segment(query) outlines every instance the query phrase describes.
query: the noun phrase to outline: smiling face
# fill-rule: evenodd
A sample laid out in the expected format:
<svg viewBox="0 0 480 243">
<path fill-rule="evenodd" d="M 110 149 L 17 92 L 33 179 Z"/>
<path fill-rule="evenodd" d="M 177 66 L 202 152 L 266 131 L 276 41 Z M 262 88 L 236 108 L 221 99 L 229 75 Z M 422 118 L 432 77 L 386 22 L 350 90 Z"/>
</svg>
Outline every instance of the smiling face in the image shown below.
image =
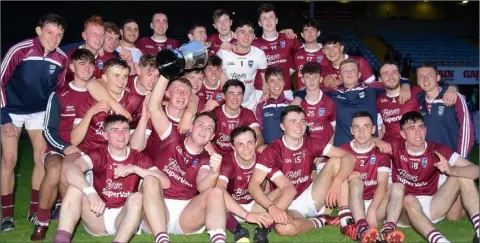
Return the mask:
<svg viewBox="0 0 480 243">
<path fill-rule="evenodd" d="M 285 136 L 286 136 L 294 140 L 298 140 L 302 138 L 304 136 L 306 129 L 307 123 L 306 125 L 305 114 L 302 112 L 289 112 L 285 117 L 283 121 L 280 125 L 281 128 L 284 132 Z"/>
<path fill-rule="evenodd" d="M 108 142 L 109 146 L 119 150 L 124 148 L 128 145 L 130 137 L 130 131 L 129 124 L 125 122 L 122 122 L 118 121 L 120 122 L 115 122 L 106 126 L 103 136 Z"/>
<path fill-rule="evenodd" d="M 106 77 L 107 86 L 108 90 L 112 92 L 114 94 L 121 95 L 125 89 L 126 86 L 128 82 L 129 72 L 129 70 L 130 69 L 115 65 L 110 67 L 106 70 L 104 74 Z"/>
<path fill-rule="evenodd" d="M 168 96 L 170 100 L 169 102 L 169 106 L 171 106 L 178 110 L 184 110 L 187 106 L 190 100 L 190 99 L 192 92 L 192 88 L 185 84 L 180 81 L 176 80 L 171 83 L 167 90 L 167 96 Z"/>
<path fill-rule="evenodd" d="M 440 75 L 436 73 L 435 69 L 434 69 L 430 67 L 421 67 L 423 68 L 418 68 L 417 73 L 417 82 L 422 89 L 426 92 L 428 92 L 438 88 L 438 82 L 440 81 L 441 77 Z"/>
<path fill-rule="evenodd" d="M 153 90 L 154 87 L 160 75 L 158 69 L 150 66 L 145 67 L 139 66 L 137 69 L 138 78 L 141 84 L 145 89 L 149 91 Z"/>
<path fill-rule="evenodd" d="M 204 70 L 204 75 L 206 83 L 211 84 L 217 84 L 218 80 L 219 81 L 222 71 L 221 67 L 209 65 L 208 64 Z"/>
<path fill-rule="evenodd" d="M 358 144 L 365 144 L 371 141 L 372 135 L 375 131 L 375 126 L 374 126 L 370 117 L 357 117 L 352 120 L 351 131 L 352 134 L 355 140 Z"/>
<path fill-rule="evenodd" d="M 247 131 L 240 134 L 235 137 L 234 141 L 232 141 L 233 147 L 234 150 L 239 157 L 246 161 L 250 161 L 254 156 L 255 155 L 256 143 L 254 136 L 251 131 Z"/>
<path fill-rule="evenodd" d="M 267 81 L 269 89 L 271 95 L 275 97 L 279 97 L 283 92 L 284 87 L 285 83 L 283 76 L 284 75 L 270 75 Z"/>
<path fill-rule="evenodd" d="M 120 35 L 110 32 L 106 32 L 105 35 L 103 47 L 106 52 L 113 53 L 117 47 L 119 43 L 119 41 Z"/>
<path fill-rule="evenodd" d="M 225 104 L 228 108 L 232 110 L 236 110 L 240 108 L 243 101 L 243 92 L 241 87 L 237 86 L 231 86 L 226 90 L 228 91 L 224 94 Z"/>
<path fill-rule="evenodd" d="M 204 74 L 202 71 L 196 72 L 197 71 L 192 71 L 185 75 L 185 78 L 189 80 L 192 86 L 192 92 L 195 94 L 197 94 L 200 90 L 201 89 L 204 78 Z"/>
<path fill-rule="evenodd" d="M 64 29 L 54 24 L 48 23 L 44 25 L 42 26 L 44 27 L 36 27 L 36 32 L 39 37 L 39 42 L 40 40 L 41 45 L 45 50 L 45 52 L 51 52 L 55 50 L 59 45 L 64 35 Z"/>
<path fill-rule="evenodd" d="M 338 43 L 332 44 L 334 43 L 332 43 L 324 45 L 322 49 L 327 59 L 331 62 L 335 63 L 340 60 L 340 59 L 343 54 L 344 46 Z"/>
<path fill-rule="evenodd" d="M 82 34 L 83 39 L 85 40 L 85 44 L 88 49 L 92 50 L 97 51 L 103 46 L 105 37 L 105 30 L 104 26 L 95 24 L 88 24 L 85 30 Z"/>
<path fill-rule="evenodd" d="M 85 60 L 73 60 L 70 66 L 71 69 L 74 73 L 75 78 L 76 78 L 83 81 L 89 81 L 92 77 L 95 70 L 95 64 L 89 61 Z"/>
<path fill-rule="evenodd" d="M 153 16 L 151 25 L 150 26 L 153 30 L 155 35 L 161 36 L 165 36 L 168 29 L 168 19 L 166 15 L 161 13 L 158 13 Z"/>
<path fill-rule="evenodd" d="M 258 23 L 261 28 L 262 26 L 263 31 L 266 32 L 272 32 L 276 30 L 276 26 L 278 22 L 278 20 L 274 12 L 272 11 L 268 11 L 270 12 L 265 12 L 261 14 Z"/>
<path fill-rule="evenodd" d="M 380 77 L 385 89 L 389 90 L 393 90 L 397 89 L 400 85 L 400 73 L 398 69 L 398 66 L 391 64 L 386 64 L 381 67 L 380 72 Z"/>
<path fill-rule="evenodd" d="M 353 63 L 345 63 L 340 66 L 340 78 L 345 86 L 348 87 L 352 87 L 356 85 L 359 81 L 360 73 L 357 65 Z"/>
<path fill-rule="evenodd" d="M 243 47 L 244 48 L 249 48 L 251 45 L 255 36 L 252 26 L 247 25 L 243 25 L 243 26 L 236 28 L 235 35 L 235 37 L 237 41 L 237 45 L 239 45 Z"/>
<path fill-rule="evenodd" d="M 215 135 L 215 127 L 216 125 L 214 120 L 210 117 L 205 115 L 202 115 L 197 118 L 196 118 L 191 127 L 191 139 L 197 144 L 201 146 L 205 146 L 206 145 L 212 140 Z"/>
<path fill-rule="evenodd" d="M 122 30 L 121 31 L 122 38 L 125 42 L 133 44 L 138 39 L 139 35 L 139 28 L 138 24 L 134 22 L 130 22 L 130 23 L 125 24 Z"/>
</svg>

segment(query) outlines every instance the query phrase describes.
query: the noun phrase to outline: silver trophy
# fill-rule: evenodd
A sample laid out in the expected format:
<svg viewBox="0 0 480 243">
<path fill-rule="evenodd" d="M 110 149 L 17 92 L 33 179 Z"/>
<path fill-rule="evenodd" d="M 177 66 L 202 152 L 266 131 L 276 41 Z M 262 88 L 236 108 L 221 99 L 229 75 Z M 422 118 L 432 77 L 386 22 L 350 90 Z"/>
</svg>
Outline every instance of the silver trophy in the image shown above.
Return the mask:
<svg viewBox="0 0 480 243">
<path fill-rule="evenodd" d="M 157 68 L 159 69 L 161 75 L 165 77 L 170 80 L 177 78 L 181 72 L 186 69 L 202 68 L 207 64 L 208 58 L 208 43 L 206 47 L 198 41 L 192 41 L 175 50 L 165 49 L 159 52 L 156 57 Z"/>
</svg>

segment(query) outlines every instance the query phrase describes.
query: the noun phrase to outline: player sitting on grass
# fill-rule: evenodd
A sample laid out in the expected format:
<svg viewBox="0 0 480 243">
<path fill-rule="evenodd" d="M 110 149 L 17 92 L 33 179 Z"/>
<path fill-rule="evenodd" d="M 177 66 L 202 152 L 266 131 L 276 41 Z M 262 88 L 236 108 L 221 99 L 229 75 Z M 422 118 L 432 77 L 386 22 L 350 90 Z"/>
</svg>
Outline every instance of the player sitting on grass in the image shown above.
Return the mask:
<svg viewBox="0 0 480 243">
<path fill-rule="evenodd" d="M 322 215 L 326 206 L 340 205 L 339 215 L 343 231 L 354 226 L 347 224 L 348 219 L 352 219 L 348 207 L 348 185 L 346 180 L 353 170 L 355 165 L 355 158 L 344 150 L 333 146 L 328 143 L 328 137 L 321 140 L 313 140 L 305 134 L 306 129 L 305 112 L 298 106 L 292 105 L 284 108 L 280 116 L 281 127 L 285 135 L 268 145 L 262 153 L 256 165 L 248 187 L 250 193 L 256 202 L 266 209 L 276 224 L 275 229 L 278 234 L 293 236 L 318 228 L 322 227 L 326 224 L 339 224 L 338 219 L 333 219 L 328 216 Z M 262 190 L 261 185 L 267 177 L 281 190 L 281 195 L 272 201 Z M 319 175 L 312 181 L 311 174 L 314 158 L 321 156 L 336 157 L 329 160 Z"/>
<path fill-rule="evenodd" d="M 69 242 L 79 220 L 81 219 L 86 230 L 94 236 L 114 235 L 114 242 L 128 242 L 138 229 L 142 215 L 142 194 L 137 191 L 142 177 L 144 187 L 152 181 L 160 180 L 163 188 L 168 188 L 170 183 L 168 178 L 153 165 L 151 160 L 143 154 L 128 147 L 130 135 L 128 119 L 120 115 L 110 115 L 103 121 L 105 130 L 101 136 L 108 141 L 108 146 L 99 146 L 91 149 L 74 162 L 67 170 L 68 190 L 63 200 L 58 229 L 52 242 Z M 92 170 L 93 179 L 83 175 L 87 170 Z"/>
<path fill-rule="evenodd" d="M 372 137 L 375 131 L 372 118 L 368 112 L 364 111 L 359 111 L 353 115 L 351 130 L 354 140 L 339 147 L 353 154 L 356 158 L 356 163 L 354 171 L 349 177 L 349 203 L 356 227 L 356 239 L 360 242 L 366 243 L 368 242 L 375 243 L 379 234 L 377 230 L 377 222 L 383 222 L 387 213 L 387 221 L 382 232 L 384 240 L 389 243 L 397 242 L 403 242 L 404 236 L 401 231 L 395 231 L 395 225 L 401 212 L 403 196 L 403 186 L 396 184 L 389 189 L 388 184 L 389 175 L 391 168 L 389 155 L 381 152 L 375 146 Z M 392 223 L 391 217 L 394 218 Z M 387 203 L 389 203 L 387 211 Z"/>
<path fill-rule="evenodd" d="M 201 113 L 196 116 L 190 128 L 191 134 L 183 139 L 173 135 L 173 125 L 159 104 L 163 98 L 168 81 L 165 77 L 161 76 L 152 92 L 148 105 L 153 126 L 165 146 L 160 149 L 159 154 L 155 161 L 155 165 L 170 177 L 171 187 L 165 190 L 159 190 L 155 197 L 157 212 L 156 217 L 151 218 L 147 216 L 143 223 L 145 231 L 154 233 L 156 241 L 168 240 L 168 234 L 182 235 L 187 234 L 200 234 L 207 228 L 211 242 L 226 242 L 225 223 L 225 215 L 226 211 L 223 190 L 215 187 L 220 171 L 222 156 L 214 153 L 209 155 L 204 148 L 213 138 L 215 133 L 215 119 L 212 113 Z"/>
<path fill-rule="evenodd" d="M 468 214 L 473 222 L 475 233 L 475 238 L 478 238 L 480 221 L 479 212 L 479 193 L 474 181 L 479 178 L 479 167 L 462 157 L 447 146 L 432 142 L 425 141 L 427 129 L 424 124 L 424 119 L 419 112 L 413 111 L 404 114 L 400 121 L 401 129 L 400 133 L 404 140 L 399 140 L 392 143 L 392 181 L 403 183 L 405 187 L 405 196 L 403 202 L 405 213 L 400 217 L 399 224 L 411 226 L 430 242 L 450 242 L 441 233 L 436 230 L 434 225 L 443 219 L 459 195 Z M 439 178 L 442 173 L 448 176 L 445 182 L 440 185 Z"/>
<path fill-rule="evenodd" d="M 226 224 L 228 229 L 234 236 L 235 243 L 243 238 L 249 238 L 249 234 L 248 230 L 242 227 L 239 222 L 245 222 L 256 223 L 260 226 L 268 227 L 273 221 L 268 213 L 263 213 L 259 214 L 258 212 L 266 212 L 263 208 L 254 201 L 248 190 L 248 184 L 253 173 L 259 154 L 256 150 L 256 134 L 254 130 L 247 126 L 241 126 L 234 129 L 230 134 L 230 141 L 234 150 L 223 158 L 220 176 L 216 186 L 226 190 L 224 193 L 226 206 L 228 211 Z M 254 236 L 254 242 L 263 242 L 258 239 Z M 237 215 L 234 218 L 233 214 Z"/>
</svg>

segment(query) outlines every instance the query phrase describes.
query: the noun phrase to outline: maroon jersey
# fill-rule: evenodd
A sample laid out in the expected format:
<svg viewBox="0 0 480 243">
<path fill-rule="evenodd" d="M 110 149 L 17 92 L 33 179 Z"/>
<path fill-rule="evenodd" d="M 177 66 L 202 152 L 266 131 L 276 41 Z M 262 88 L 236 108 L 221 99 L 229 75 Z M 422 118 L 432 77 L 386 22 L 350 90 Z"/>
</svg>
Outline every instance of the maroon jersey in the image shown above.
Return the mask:
<svg viewBox="0 0 480 243">
<path fill-rule="evenodd" d="M 125 203 L 129 195 L 138 191 L 140 179 L 139 175 L 133 174 L 115 179 L 114 173 L 118 165 L 135 165 L 144 169 L 151 169 L 155 168 L 151 160 L 142 153 L 127 147 L 127 156 L 123 158 L 111 155 L 107 146 L 93 148 L 86 152 L 82 157 L 88 164 L 93 173 L 93 186 L 102 200 L 106 203 L 106 208 L 115 208 L 122 207 Z"/>
<path fill-rule="evenodd" d="M 446 158 L 452 166 L 454 162 L 460 155 L 448 147 L 437 143 L 429 142 L 425 142 L 427 148 L 423 152 L 414 154 L 406 150 L 406 140 L 397 140 L 391 143 L 392 147 L 392 181 L 403 183 L 405 186 L 405 195 L 413 195 L 417 196 L 422 195 L 426 195 L 431 196 L 435 194 L 438 188 L 438 183 L 440 172 L 434 165 L 439 161 L 439 159 L 434 152 L 438 152 Z"/>
<path fill-rule="evenodd" d="M 256 159 L 260 155 L 257 153 L 255 154 L 254 161 L 250 167 L 246 168 L 241 166 L 237 161 L 235 152 L 231 152 L 225 157 L 223 159 L 221 167 L 219 179 L 223 180 L 228 183 L 227 191 L 231 194 L 232 198 L 240 204 L 247 204 L 254 200 L 248 191 L 248 186 L 250 178 L 254 171 L 256 163 Z"/>
<path fill-rule="evenodd" d="M 223 93 L 221 85 L 220 81 L 215 89 L 210 89 L 204 84 L 202 84 L 202 86 L 197 95 L 199 98 L 198 111 L 202 111 L 204 107 L 208 100 L 215 100 L 218 102 L 222 101 L 223 99 L 222 95 Z"/>
<path fill-rule="evenodd" d="M 382 139 L 386 141 L 392 141 L 398 139 L 402 139 L 400 135 L 400 120 L 403 115 L 404 114 L 411 111 L 420 111 L 420 105 L 416 97 L 421 90 L 420 86 L 414 86 L 411 90 L 411 98 L 406 102 L 402 105 L 398 101 L 399 95 L 392 97 L 386 93 L 381 95 L 377 98 L 377 110 L 381 115 L 383 123 L 385 127 L 385 133 Z"/>
<path fill-rule="evenodd" d="M 167 49 L 169 49 L 174 50 L 179 48 L 180 44 L 177 40 L 169 38 L 166 38 L 168 39 L 162 41 L 158 40 L 154 40 L 152 35 L 152 37 L 143 37 L 139 39 L 135 42 L 135 46 L 144 54 L 150 54 L 156 56 L 160 50 Z"/>
<path fill-rule="evenodd" d="M 321 139 L 328 138 L 328 141 L 333 136 L 335 123 L 336 119 L 336 106 L 332 99 L 324 94 L 320 90 L 320 95 L 318 99 L 314 101 L 310 101 L 306 99 L 306 98 L 302 100 L 301 105 L 305 112 L 307 124 L 309 128 L 310 133 L 310 137 L 314 139 Z"/>
<path fill-rule="evenodd" d="M 198 154 L 193 154 L 185 144 L 185 140 L 179 140 L 171 136 L 172 129 L 168 129 L 161 137 L 165 137 L 164 141 L 166 145 L 159 150 L 159 154 L 161 154 L 155 161 L 155 165 L 170 178 L 170 188 L 165 190 L 164 191 L 164 197 L 168 199 L 188 200 L 194 197 L 197 192 L 197 185 L 196 180 L 198 172 L 202 167 L 209 169 L 209 154 L 204 150 Z"/>
<path fill-rule="evenodd" d="M 138 75 L 130 75 L 128 81 L 126 88 L 127 87 L 130 93 L 138 96 L 141 97 L 142 102 L 142 106 L 143 106 L 143 102 L 148 92 L 144 93 L 141 93 L 136 87 L 137 82 L 139 82 L 138 77 Z M 132 120 L 130 123 L 130 127 L 131 129 L 135 129 L 136 128 L 141 117 L 141 113 L 138 113 L 134 115 L 132 113 Z"/>
<path fill-rule="evenodd" d="M 144 153 L 148 156 L 153 160 L 164 155 L 161 155 L 160 151 L 166 144 L 165 140 L 167 137 L 161 137 L 155 130 L 150 119 L 147 124 L 147 129 L 146 133 L 149 135 Z M 168 139 L 170 141 L 175 140 L 179 140 L 184 141 L 185 135 L 180 134 L 177 129 L 180 119 L 177 119 L 170 116 L 167 111 L 167 105 L 162 106 L 168 119 L 172 125 L 171 132 L 168 133 Z"/>
<path fill-rule="evenodd" d="M 216 125 L 216 131 L 214 139 L 213 137 L 213 142 L 216 152 L 223 156 L 227 154 L 232 151 L 230 139 L 230 134 L 232 130 L 240 126 L 248 126 L 252 128 L 259 127 L 259 125 L 252 110 L 241 107 L 240 112 L 236 117 L 230 117 L 225 113 L 225 109 L 224 105 L 217 108 L 213 111 L 217 118 Z"/>
<path fill-rule="evenodd" d="M 354 147 L 354 141 L 341 145 L 340 147 L 355 156 L 356 159 L 354 171 L 361 173 L 361 178 L 363 182 L 364 186 L 363 199 L 368 200 L 372 199 L 376 190 L 378 184 L 377 177 L 378 172 L 385 172 L 389 173 L 391 171 L 390 158 L 388 154 L 381 153 L 378 148 L 374 146 L 370 149 L 362 150 Z"/>
<path fill-rule="evenodd" d="M 209 36 L 208 35 L 207 42 L 209 42 L 211 44 L 209 50 L 209 55 L 214 55 L 220 50 L 221 44 L 225 41 L 221 39 L 218 33 L 216 33 Z M 233 38 L 233 32 L 232 34 L 232 38 L 229 40 L 224 40 L 226 41 L 231 42 L 229 43 L 234 44 L 236 43 L 236 39 Z"/>
<path fill-rule="evenodd" d="M 297 75 L 296 83 L 297 81 L 296 89 L 298 90 L 303 86 L 301 70 L 302 70 L 304 64 L 308 62 L 316 62 L 321 64 L 321 66 L 325 66 L 328 65 L 328 60 L 326 59 L 324 54 L 322 48 L 321 44 L 318 44 L 318 48 L 316 49 L 306 49 L 305 46 L 302 47 L 295 52 L 294 57 L 294 61 L 295 67 L 294 65 Z"/>
<path fill-rule="evenodd" d="M 117 57 L 111 53 L 105 51 L 103 56 L 100 56 L 98 53 L 95 58 L 95 70 L 93 76 L 96 79 L 102 78 L 101 77 L 103 73 L 103 67 L 105 63 L 109 60 Z M 67 72 L 66 75 L 65 80 L 70 81 L 74 79 L 74 75 L 73 71 L 69 68 L 67 68 Z M 72 64 L 71 54 L 77 49 L 70 49 L 66 54 L 68 58 L 68 65 Z M 78 48 L 84 48 L 84 46 L 83 45 Z"/>
<path fill-rule="evenodd" d="M 109 114 L 101 112 L 92 117 L 85 137 L 79 146 L 82 151 L 87 151 L 95 147 L 107 145 L 107 141 L 103 137 L 104 128 L 103 123 L 105 119 Z M 118 102 L 133 116 L 141 114 L 143 101 L 142 97 L 132 94 L 125 90 Z M 90 95 L 80 104 L 76 113 L 74 124 L 79 124 L 89 109 L 98 102 Z"/>
<path fill-rule="evenodd" d="M 291 86 L 290 69 L 294 69 L 294 65 L 293 58 L 295 51 L 300 48 L 304 44 L 298 39 L 288 39 L 286 35 L 282 33 L 278 33 L 278 36 L 273 40 L 267 40 L 262 37 L 258 38 L 253 41 L 252 45 L 264 51 L 266 56 L 267 60 L 268 67 L 273 66 L 278 66 L 282 68 L 283 72 L 283 76 L 285 81 L 285 85 L 284 90 L 291 90 Z M 259 73 L 257 73 L 255 81 L 255 89 L 262 90 L 262 81 L 261 77 Z"/>
<path fill-rule="evenodd" d="M 295 187 L 297 191 L 296 197 L 300 196 L 310 185 L 312 182 L 311 175 L 314 158 L 326 155 L 332 146 L 328 143 L 329 139 L 317 140 L 313 140 L 305 135 L 302 142 L 302 144 L 297 148 L 289 147 L 284 140 L 284 137 L 275 140 L 267 146 L 260 156 L 255 167 L 268 173 L 267 177 L 272 181 L 279 175 L 282 173 L 288 178 Z"/>
<path fill-rule="evenodd" d="M 359 81 L 360 82 L 370 83 L 375 81 L 375 77 L 374 75 L 371 67 L 367 60 L 366 61 L 363 57 L 357 56 L 350 56 L 346 54 L 344 54 L 344 56 L 345 60 L 350 59 L 354 60 L 358 63 L 359 67 L 359 72 L 361 72 L 361 75 Z M 339 67 L 334 67 L 329 61 L 328 64 L 324 66 L 322 66 L 322 77 L 325 77 L 329 75 L 336 75 L 338 79 L 340 74 Z"/>
</svg>

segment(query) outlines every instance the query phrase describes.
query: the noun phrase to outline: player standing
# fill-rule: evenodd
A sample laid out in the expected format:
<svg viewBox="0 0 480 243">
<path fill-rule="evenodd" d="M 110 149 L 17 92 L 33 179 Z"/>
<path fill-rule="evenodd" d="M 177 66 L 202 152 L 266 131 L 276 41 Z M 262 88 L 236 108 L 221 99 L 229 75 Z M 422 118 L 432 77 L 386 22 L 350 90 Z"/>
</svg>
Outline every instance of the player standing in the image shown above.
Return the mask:
<svg viewBox="0 0 480 243">
<path fill-rule="evenodd" d="M 135 46 L 135 42 L 138 40 L 139 34 L 139 27 L 136 21 L 130 18 L 126 18 L 128 19 L 123 20 L 120 26 L 120 30 L 121 38 L 119 45 L 115 50 L 121 54 L 123 49 L 128 50 L 130 53 L 134 64 L 138 64 L 140 57 L 144 54 Z"/>
<path fill-rule="evenodd" d="M 208 36 L 207 40 L 210 44 L 210 55 L 215 55 L 219 51 L 221 47 L 223 42 L 227 42 L 233 45 L 236 41 L 234 36 L 234 32 L 231 30 L 232 22 L 233 22 L 232 15 L 230 12 L 224 9 L 217 9 L 212 13 L 213 26 L 218 32 Z"/>
<path fill-rule="evenodd" d="M 223 95 L 225 100 L 225 104 L 216 108 L 213 112 L 216 116 L 217 119 L 215 136 L 212 142 L 216 152 L 223 156 L 232 151 L 230 136 L 231 131 L 237 127 L 242 126 L 249 126 L 256 132 L 257 140 L 256 147 L 263 145 L 263 138 L 257 121 L 253 112 L 252 111 L 241 106 L 241 101 L 243 98 L 245 90 L 244 84 L 238 80 L 228 80 L 223 87 Z"/>
<path fill-rule="evenodd" d="M 254 82 L 258 71 L 264 80 L 264 71 L 267 66 L 267 60 L 264 52 L 258 48 L 251 45 L 255 36 L 252 23 L 240 20 L 235 30 L 235 38 L 237 39 L 237 43 L 231 51 L 223 50 L 218 51 L 217 55 L 222 59 L 223 65 L 223 70 L 228 79 L 236 79 L 242 81 L 245 86 L 244 98 L 242 104 L 243 107 L 253 110 L 262 93 L 258 98 L 255 91 Z M 268 95 L 268 89 L 264 92 Z M 263 86 L 267 89 L 269 87 Z"/>
<path fill-rule="evenodd" d="M 309 19 L 303 24 L 302 29 L 301 36 L 305 41 L 305 45 L 299 49 L 295 51 L 294 58 L 294 62 L 297 75 L 296 84 L 296 90 L 298 90 L 304 86 L 304 84 L 302 81 L 302 75 L 301 71 L 304 65 L 308 62 L 315 62 L 319 63 L 323 66 L 328 64 L 322 49 L 322 45 L 317 42 L 318 37 L 320 36 L 320 32 L 319 23 L 314 19 Z"/>
<path fill-rule="evenodd" d="M 63 18 L 55 14 L 50 13 L 40 18 L 38 25 L 35 30 L 38 37 L 23 41 L 10 48 L 2 61 L 1 70 L 1 108 L 2 152 L 1 186 L 2 221 L 0 231 L 9 231 L 14 229 L 14 170 L 16 166 L 18 150 L 18 145 L 21 129 L 24 125 L 32 142 L 34 166 L 32 177 L 32 186 L 31 190 L 29 220 L 37 213 L 38 205 L 38 191 L 45 172 L 42 160 L 46 147 L 46 143 L 42 136 L 44 122 L 45 113 L 50 93 L 64 85 L 67 66 L 67 56 L 58 47 L 63 37 L 67 25 Z"/>
<path fill-rule="evenodd" d="M 135 44 L 143 54 L 150 54 L 156 56 L 160 50 L 169 49 L 174 50 L 179 48 L 180 44 L 177 40 L 171 38 L 167 38 L 166 34 L 169 26 L 168 23 L 168 16 L 164 13 L 158 12 L 153 14 L 152 18 L 152 22 L 150 23 L 150 27 L 153 31 L 153 35 L 150 37 L 143 37 L 137 40 Z"/>
<path fill-rule="evenodd" d="M 211 55 L 208 59 L 208 61 L 204 69 L 204 80 L 202 86 L 200 90 L 197 94 L 199 98 L 199 106 L 198 111 L 202 111 L 206 106 L 208 110 L 212 110 L 219 105 L 223 98 L 222 84 L 220 78 L 222 74 L 222 66 L 223 60 L 216 55 Z"/>
<path fill-rule="evenodd" d="M 269 91 L 269 95 L 268 99 L 259 102 L 256 106 L 255 111 L 255 115 L 261 129 L 265 144 L 269 144 L 273 141 L 283 136 L 283 132 L 280 127 L 280 115 L 283 109 L 293 101 L 285 97 L 283 90 L 284 90 L 285 82 L 283 76 L 283 72 L 281 68 L 277 66 L 267 67 L 265 74 L 266 83 L 268 84 Z"/>
</svg>

